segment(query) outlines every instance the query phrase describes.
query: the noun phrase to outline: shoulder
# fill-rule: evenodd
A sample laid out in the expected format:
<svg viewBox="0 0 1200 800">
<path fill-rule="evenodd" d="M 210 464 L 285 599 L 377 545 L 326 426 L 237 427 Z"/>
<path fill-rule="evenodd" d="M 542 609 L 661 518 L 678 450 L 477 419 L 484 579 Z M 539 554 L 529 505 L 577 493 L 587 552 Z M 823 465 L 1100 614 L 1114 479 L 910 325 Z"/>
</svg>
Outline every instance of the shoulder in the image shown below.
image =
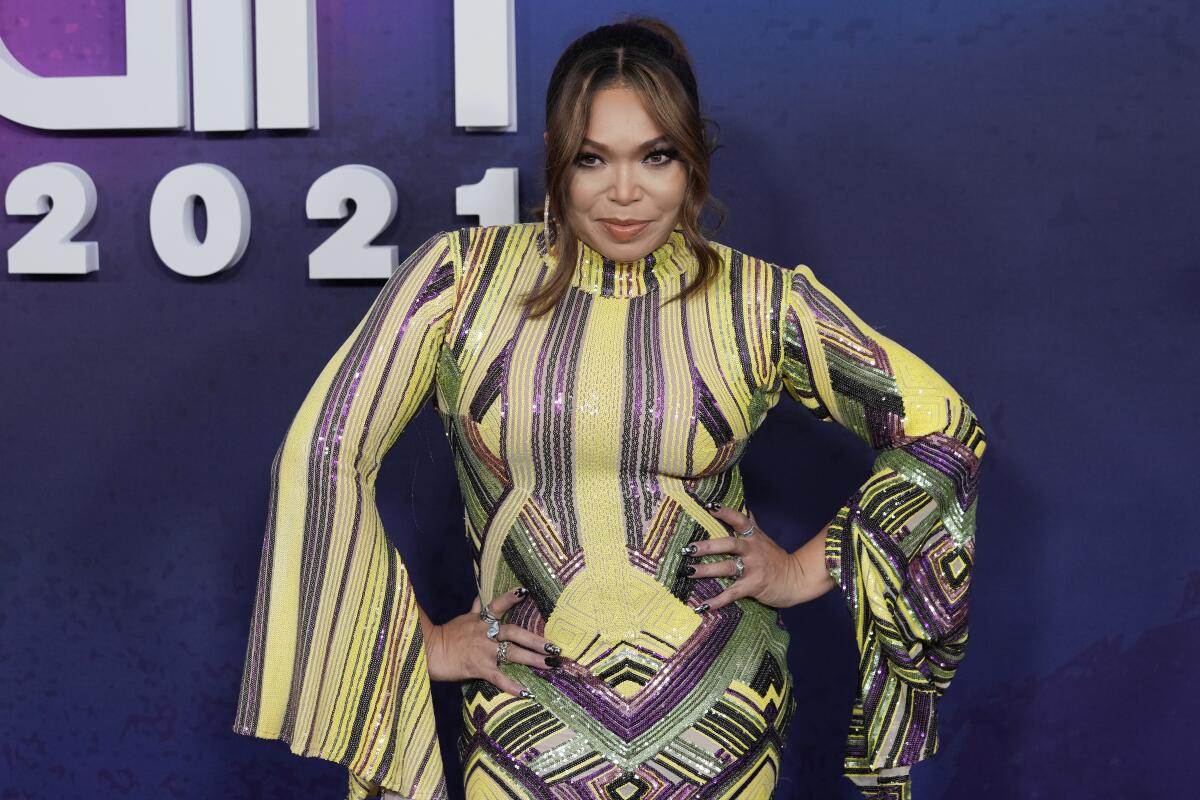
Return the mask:
<svg viewBox="0 0 1200 800">
<path fill-rule="evenodd" d="M 461 272 L 466 276 L 478 269 L 484 269 L 493 276 L 508 272 L 519 265 L 540 258 L 539 242 L 542 230 L 541 222 L 527 222 L 491 225 L 468 225 L 446 231 L 452 241 L 452 248 Z"/>
<path fill-rule="evenodd" d="M 720 257 L 722 275 L 746 285 L 751 285 L 761 282 L 780 284 L 790 282 L 793 270 L 724 243 L 708 239 L 708 244 L 714 248 Z"/>
<path fill-rule="evenodd" d="M 721 255 L 723 269 L 740 276 L 748 282 L 763 280 L 781 283 L 789 292 L 799 295 L 809 295 L 819 292 L 823 293 L 829 291 L 820 278 L 808 264 L 798 263 L 792 266 L 785 266 L 760 258 L 724 244 L 709 240 Z"/>
<path fill-rule="evenodd" d="M 490 225 L 471 225 L 452 229 L 447 232 L 464 252 L 473 247 L 485 246 L 489 249 L 498 246 L 503 247 L 510 243 L 529 243 L 542 231 L 541 222 L 525 222 Z"/>
</svg>

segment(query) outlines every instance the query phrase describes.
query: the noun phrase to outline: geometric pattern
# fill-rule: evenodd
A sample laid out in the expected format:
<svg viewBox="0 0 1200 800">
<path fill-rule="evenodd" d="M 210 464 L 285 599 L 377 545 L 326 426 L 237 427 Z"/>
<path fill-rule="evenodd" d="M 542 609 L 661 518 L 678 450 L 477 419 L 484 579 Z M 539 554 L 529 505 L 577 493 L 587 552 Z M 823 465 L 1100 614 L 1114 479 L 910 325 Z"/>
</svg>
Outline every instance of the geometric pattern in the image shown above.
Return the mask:
<svg viewBox="0 0 1200 800">
<path fill-rule="evenodd" d="M 968 595 L 972 567 L 979 464 L 987 441 L 971 408 L 935 371 L 906 349 L 870 328 L 816 278 L 809 267 L 800 265 L 790 272 L 791 291 L 784 319 L 784 382 L 788 391 L 822 420 L 840 422 L 878 452 L 872 473 L 837 512 L 826 535 L 826 567 L 837 581 L 854 620 L 861 665 L 859 692 L 853 708 L 844 761 L 844 772 L 871 798 L 908 798 L 908 767 L 938 751 L 937 707 L 962 658 L 967 640 Z"/>
<path fill-rule="evenodd" d="M 716 279 L 686 302 L 666 302 L 695 280 L 698 261 L 678 227 L 663 244 L 636 262 L 613 262 L 580 240 L 569 291 L 549 313 L 533 319 L 519 303 L 552 269 L 540 223 L 463 228 L 434 235 L 397 267 L 371 308 L 321 372 L 289 428 L 273 463 L 267 527 L 234 731 L 287 741 L 295 754 L 325 758 L 346 766 L 350 799 L 386 792 L 426 800 L 446 797 L 414 583 L 434 585 L 438 576 L 411 576 L 382 530 L 373 500 L 374 480 L 384 455 L 430 397 L 440 415 L 462 495 L 464 528 L 482 603 L 519 585 L 530 590 L 504 620 L 544 635 L 564 650 L 561 670 L 503 667 L 533 698 L 511 696 L 482 679 L 462 683 L 463 734 L 457 742 L 468 798 L 769 798 L 775 788 L 795 702 L 787 658 L 789 636 L 778 611 L 749 597 L 702 615 L 690 610 L 728 587 L 731 578 L 687 578 L 681 546 L 731 533 L 702 506 L 708 500 L 744 510 L 748 505 L 739 463 L 755 431 L 785 392 L 825 421 L 837 421 L 879 452 L 871 475 L 835 514 L 826 539 L 826 563 L 852 614 L 861 657 L 860 692 L 852 709 L 843 771 L 870 797 L 907 797 L 909 765 L 937 751 L 936 702 L 949 684 L 965 647 L 978 469 L 985 436 L 970 409 L 932 368 L 864 324 L 803 265 L 789 270 L 710 241 L 718 257 Z"/>
</svg>

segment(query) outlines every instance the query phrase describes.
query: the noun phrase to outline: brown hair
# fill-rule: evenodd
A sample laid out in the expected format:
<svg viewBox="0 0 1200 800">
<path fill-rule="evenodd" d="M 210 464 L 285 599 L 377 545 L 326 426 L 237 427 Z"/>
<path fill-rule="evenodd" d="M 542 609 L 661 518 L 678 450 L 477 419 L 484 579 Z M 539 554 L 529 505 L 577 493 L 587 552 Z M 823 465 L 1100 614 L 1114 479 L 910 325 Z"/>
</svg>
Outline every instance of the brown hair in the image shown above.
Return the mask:
<svg viewBox="0 0 1200 800">
<path fill-rule="evenodd" d="M 568 186 L 576 157 L 585 135 L 595 92 L 622 85 L 638 94 L 648 114 L 664 132 L 687 171 L 687 183 L 678 225 L 699 263 L 699 276 L 676 298 L 681 300 L 702 289 L 717 275 L 721 256 L 701 232 L 699 216 L 706 204 L 711 204 L 719 215 L 718 229 L 726 217 L 725 206 L 709 194 L 710 157 L 717 147 L 705 129 L 706 118 L 701 116 L 698 92 L 690 58 L 679 36 L 662 19 L 632 15 L 617 23 L 596 28 L 573 41 L 560 57 L 552 73 L 547 90 L 545 179 L 554 226 L 550 236 L 558 262 L 549 279 L 523 298 L 532 318 L 548 312 L 567 291 L 578 255 L 576 235 L 563 211 L 568 201 Z M 543 223 L 543 207 L 528 211 Z"/>
</svg>

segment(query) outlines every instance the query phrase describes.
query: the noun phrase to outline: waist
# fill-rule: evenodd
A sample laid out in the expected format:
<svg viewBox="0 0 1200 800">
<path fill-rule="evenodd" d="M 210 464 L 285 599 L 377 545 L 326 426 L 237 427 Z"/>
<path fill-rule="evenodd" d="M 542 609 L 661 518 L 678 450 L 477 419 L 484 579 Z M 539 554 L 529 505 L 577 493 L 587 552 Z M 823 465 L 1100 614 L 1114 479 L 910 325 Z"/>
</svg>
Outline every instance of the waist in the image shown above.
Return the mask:
<svg viewBox="0 0 1200 800">
<path fill-rule="evenodd" d="M 559 601 L 545 623 L 541 635 L 562 648 L 563 666 L 558 670 L 527 670 L 551 682 L 568 683 L 574 681 L 597 690 L 597 682 L 623 696 L 632 696 L 657 683 L 664 683 L 681 677 L 694 682 L 703 674 L 725 686 L 736 679 L 751 680 L 767 652 L 784 666 L 790 637 L 778 610 L 746 597 L 723 607 L 701 613 L 666 591 L 645 597 L 615 595 L 602 602 L 578 607 Z"/>
<path fill-rule="evenodd" d="M 787 664 L 788 635 L 777 610 L 747 598 L 703 615 L 688 611 L 702 622 L 680 647 L 671 646 L 653 624 L 643 625 L 634 641 L 602 642 L 599 631 L 593 631 L 592 641 L 578 661 L 564 660 L 558 669 L 533 668 L 510 662 L 501 669 L 532 692 L 535 700 L 571 729 L 591 733 L 591 741 L 606 741 L 613 759 L 632 756 L 646 736 L 666 735 L 660 726 L 686 727 L 688 719 L 697 720 L 724 698 L 739 707 L 748 702 L 753 706 L 779 705 L 789 695 L 792 679 Z"/>
</svg>

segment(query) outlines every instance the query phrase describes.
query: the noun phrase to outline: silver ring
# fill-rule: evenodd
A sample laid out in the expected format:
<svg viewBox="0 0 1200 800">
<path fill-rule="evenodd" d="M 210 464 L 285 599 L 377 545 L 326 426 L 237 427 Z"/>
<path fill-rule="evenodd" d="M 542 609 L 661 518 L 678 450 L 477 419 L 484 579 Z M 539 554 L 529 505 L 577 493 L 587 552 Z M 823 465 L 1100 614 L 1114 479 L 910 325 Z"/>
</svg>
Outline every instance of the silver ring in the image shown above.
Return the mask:
<svg viewBox="0 0 1200 800">
<path fill-rule="evenodd" d="M 737 535 L 741 537 L 746 538 L 752 535 L 757 527 L 757 524 L 751 526 L 751 528 L 747 530 L 742 532 L 738 532 Z"/>
<path fill-rule="evenodd" d="M 734 560 L 735 571 L 734 574 L 735 579 L 739 579 L 744 575 L 745 564 L 741 556 L 737 556 Z"/>
<path fill-rule="evenodd" d="M 497 619 L 490 611 L 485 605 L 479 612 L 479 617 L 485 621 L 491 622 L 497 620 Z"/>
<path fill-rule="evenodd" d="M 500 622 L 498 619 L 492 618 L 487 629 L 486 634 L 487 638 L 495 640 L 500 631 Z"/>
<path fill-rule="evenodd" d="M 496 650 L 496 665 L 499 667 L 506 663 L 510 663 L 507 657 L 507 652 L 510 642 L 506 640 L 499 643 Z"/>
</svg>

